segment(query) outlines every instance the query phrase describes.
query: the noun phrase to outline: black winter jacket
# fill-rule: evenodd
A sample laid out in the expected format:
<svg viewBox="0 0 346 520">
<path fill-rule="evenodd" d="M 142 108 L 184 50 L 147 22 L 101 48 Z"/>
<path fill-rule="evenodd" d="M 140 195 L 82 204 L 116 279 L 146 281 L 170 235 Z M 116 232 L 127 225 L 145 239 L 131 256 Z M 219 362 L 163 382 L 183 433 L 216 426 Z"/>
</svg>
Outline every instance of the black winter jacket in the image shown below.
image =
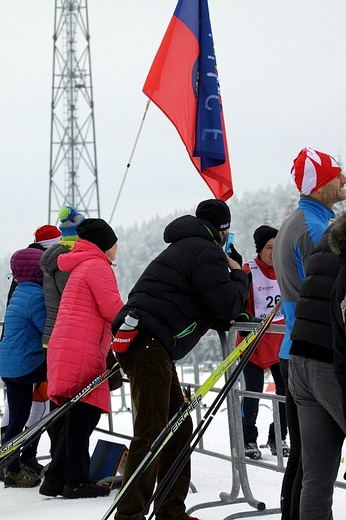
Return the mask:
<svg viewBox="0 0 346 520">
<path fill-rule="evenodd" d="M 296 318 L 291 334 L 292 345 L 289 353 L 329 363 L 333 363 L 333 335 L 331 319 L 331 290 L 340 269 L 340 265 L 337 258 L 330 248 L 328 238 L 333 225 L 325 231 L 310 256 L 305 278 L 301 286 L 295 314 Z"/>
<path fill-rule="evenodd" d="M 235 319 L 242 309 L 247 296 L 248 278 L 242 270 L 229 271 L 225 255 L 220 246 L 220 236 L 217 230 L 206 221 L 187 214 L 176 219 L 167 226 L 164 232 L 164 241 L 171 244 L 149 264 L 129 294 L 128 302 L 116 317 L 112 325 L 113 334 L 117 331 L 129 309 L 136 308 L 140 317 L 139 328 L 143 327 L 164 346 L 173 360 L 181 359 L 192 349 L 203 335 L 211 328 L 218 330 L 229 330 L 231 320 Z"/>
<path fill-rule="evenodd" d="M 46 323 L 42 339 L 43 344 L 48 344 L 56 319 L 62 294 L 70 273 L 59 270 L 57 263 L 58 257 L 62 254 L 68 253 L 69 249 L 60 244 L 54 244 L 46 250 L 40 261 L 40 266 L 44 274 L 44 279 L 43 286 L 44 296 L 47 313 Z"/>
<path fill-rule="evenodd" d="M 343 398 L 343 412 L 346 419 L 346 332 L 345 317 L 342 312 L 341 305 L 345 300 L 346 292 L 346 213 L 343 213 L 336 221 L 330 236 L 330 244 L 333 251 L 335 252 L 340 263 L 340 271 L 332 290 L 332 294 L 331 298 L 332 306 L 333 340 L 334 348 L 334 363 L 336 375 L 341 387 Z"/>
</svg>

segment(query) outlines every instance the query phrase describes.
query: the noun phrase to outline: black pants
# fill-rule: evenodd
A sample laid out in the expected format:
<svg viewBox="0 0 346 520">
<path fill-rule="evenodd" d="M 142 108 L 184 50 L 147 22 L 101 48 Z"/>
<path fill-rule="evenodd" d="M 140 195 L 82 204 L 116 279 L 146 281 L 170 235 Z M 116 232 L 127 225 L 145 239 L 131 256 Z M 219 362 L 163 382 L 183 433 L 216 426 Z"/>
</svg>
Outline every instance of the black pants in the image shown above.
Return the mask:
<svg viewBox="0 0 346 520">
<path fill-rule="evenodd" d="M 66 428 L 66 422 L 64 416 L 55 421 L 52 426 L 47 429 L 47 432 L 50 438 L 50 454 L 52 459 L 54 457 L 54 453 L 60 441 L 61 437 L 65 434 Z M 50 412 L 54 411 L 59 406 L 52 401 L 48 404 L 50 405 Z"/>
<path fill-rule="evenodd" d="M 242 404 L 242 415 L 244 443 L 257 442 L 258 431 L 256 424 L 259 406 L 259 399 L 244 397 Z M 249 361 L 243 371 L 245 380 L 246 390 L 257 392 L 263 392 L 264 380 L 264 370 L 257 365 Z M 281 375 L 279 363 L 275 363 L 270 368 L 275 384 L 277 395 L 285 395 L 285 385 Z M 287 433 L 287 424 L 285 407 L 285 403 L 279 403 L 279 407 L 281 431 L 281 439 L 285 441 Z M 275 441 L 275 436 L 274 423 L 270 423 L 268 437 Z"/>
<path fill-rule="evenodd" d="M 50 464 L 45 476 L 48 482 L 54 484 L 58 483 L 66 484 L 73 487 L 89 482 L 89 468 L 90 464 L 89 447 L 89 439 L 100 418 L 101 410 L 94 406 L 81 402 L 77 402 L 65 415 L 65 428 L 61 433 Z"/>
<path fill-rule="evenodd" d="M 301 442 L 298 415 L 297 407 L 289 390 L 288 385 L 288 376 L 289 360 L 284 359 L 280 359 L 280 365 L 281 373 L 285 383 L 286 393 L 286 411 L 290 441 L 290 451 L 285 472 L 282 483 L 281 496 L 281 511 L 282 513 L 281 520 L 299 520 L 300 497 L 302 486 L 302 481 L 303 475 L 301 457 Z"/>
</svg>

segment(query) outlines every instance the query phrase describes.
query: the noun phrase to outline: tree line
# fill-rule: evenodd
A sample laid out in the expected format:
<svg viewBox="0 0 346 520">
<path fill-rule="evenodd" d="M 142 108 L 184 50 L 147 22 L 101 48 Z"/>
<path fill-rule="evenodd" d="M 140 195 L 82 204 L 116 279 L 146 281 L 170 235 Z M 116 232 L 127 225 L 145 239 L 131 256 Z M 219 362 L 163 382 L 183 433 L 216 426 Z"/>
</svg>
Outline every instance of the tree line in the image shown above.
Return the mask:
<svg viewBox="0 0 346 520">
<path fill-rule="evenodd" d="M 278 186 L 274 188 L 264 188 L 256 192 L 246 192 L 240 197 L 234 196 L 228 201 L 231 211 L 231 231 L 235 233 L 234 245 L 243 257 L 243 262 L 253 259 L 256 255 L 253 237 L 254 230 L 261 225 L 265 224 L 279 229 L 282 223 L 297 207 L 299 195 L 294 185 L 291 181 L 287 186 Z M 194 206 L 181 213 L 171 213 L 164 217 L 157 216 L 147 221 L 136 223 L 126 228 L 114 226 L 119 239 L 118 243 L 117 264 L 115 268 L 120 292 L 125 302 L 129 292 L 145 268 L 167 245 L 163 240 L 163 233 L 167 224 L 182 214 L 194 214 Z M 10 254 L 0 261 L 0 319 L 2 321 L 6 307 L 7 293 L 11 281 L 10 268 Z M 335 211 L 337 215 L 346 210 L 346 202 L 335 205 Z M 206 361 L 214 350 L 215 343 L 213 342 L 202 357 Z"/>
</svg>

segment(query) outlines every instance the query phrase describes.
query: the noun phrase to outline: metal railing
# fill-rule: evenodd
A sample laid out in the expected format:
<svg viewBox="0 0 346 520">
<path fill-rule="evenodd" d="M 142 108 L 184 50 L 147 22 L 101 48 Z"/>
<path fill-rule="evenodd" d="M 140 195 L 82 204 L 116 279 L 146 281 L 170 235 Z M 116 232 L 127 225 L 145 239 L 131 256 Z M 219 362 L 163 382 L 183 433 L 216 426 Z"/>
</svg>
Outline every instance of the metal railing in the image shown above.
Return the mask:
<svg viewBox="0 0 346 520">
<path fill-rule="evenodd" d="M 227 397 L 227 408 L 229 432 L 231 449 L 232 479 L 232 484 L 230 492 L 220 492 L 218 501 L 199 503 L 188 510 L 189 514 L 197 510 L 242 503 L 246 503 L 255 509 L 251 511 L 238 512 L 224 518 L 226 520 L 249 517 L 265 516 L 275 514 L 281 514 L 281 508 L 266 509 L 265 503 L 253 496 L 247 472 L 247 466 L 250 465 L 263 468 L 267 470 L 284 473 L 285 469 L 282 447 L 279 407 L 279 402 L 285 402 L 285 397 L 271 394 L 245 391 L 244 378 L 240 377 L 237 385 L 233 386 Z M 245 456 L 245 452 L 242 425 L 241 402 L 244 396 L 270 401 L 272 405 L 277 455 L 276 463 L 268 462 L 261 460 L 253 460 Z M 219 335 L 224 356 L 226 356 L 235 348 L 237 330 L 253 330 L 257 324 L 238 323 L 230 329 L 228 337 Z M 268 332 L 284 334 L 285 330 L 285 325 L 270 325 Z M 337 481 L 335 486 L 346 489 L 346 483 Z M 234 367 L 228 372 L 232 373 Z"/>
<path fill-rule="evenodd" d="M 233 386 L 226 399 L 227 407 L 228 434 L 230 443 L 230 455 L 207 449 L 202 436 L 194 451 L 209 456 L 229 461 L 232 469 L 232 483 L 230 491 L 219 493 L 219 500 L 197 504 L 187 511 L 188 515 L 197 510 L 223 506 L 229 506 L 242 503 L 249 505 L 254 510 L 238 512 L 224 518 L 226 520 L 249 517 L 266 516 L 277 514 L 281 514 L 280 508 L 267 509 L 265 503 L 253 495 L 247 471 L 248 466 L 254 466 L 266 470 L 284 473 L 285 466 L 282 448 L 279 407 L 279 402 L 285 402 L 285 397 L 273 394 L 245 391 L 244 376 L 240 376 L 237 384 Z M 253 460 L 245 456 L 242 424 L 241 403 L 244 396 L 269 402 L 272 410 L 277 450 L 277 456 L 275 461 Z M 227 356 L 234 348 L 236 344 L 237 330 L 253 330 L 257 324 L 237 323 L 228 334 L 220 333 L 219 338 L 223 357 Z M 194 383 L 188 383 L 181 379 L 181 385 L 196 388 L 200 387 L 200 363 L 198 357 L 198 347 L 192 351 Z M 110 416 L 125 410 L 132 410 L 131 404 L 126 403 L 131 394 L 126 393 L 126 384 L 121 388 L 122 398 L 122 407 L 116 411 L 111 412 Z M 132 438 L 115 431 L 111 427 L 113 419 L 109 418 L 109 430 L 98 430 L 106 433 L 128 439 Z M 285 325 L 271 325 L 268 331 L 272 333 L 284 334 Z M 196 413 L 196 422 L 199 423 L 203 417 L 203 408 L 197 406 Z M 346 483 L 337 480 L 335 485 L 346 490 Z M 234 365 L 225 376 L 229 377 L 235 367 Z M 220 388 L 214 387 L 211 392 L 219 392 Z M 183 373 L 183 368 L 178 365 L 178 369 Z"/>
</svg>

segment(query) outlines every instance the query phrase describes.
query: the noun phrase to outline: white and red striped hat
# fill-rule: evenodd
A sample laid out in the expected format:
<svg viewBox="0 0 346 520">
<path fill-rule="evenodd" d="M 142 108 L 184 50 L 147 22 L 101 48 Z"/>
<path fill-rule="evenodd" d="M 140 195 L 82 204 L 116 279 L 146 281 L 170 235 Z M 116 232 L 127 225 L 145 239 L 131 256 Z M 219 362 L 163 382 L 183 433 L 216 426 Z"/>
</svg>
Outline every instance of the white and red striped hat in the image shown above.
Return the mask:
<svg viewBox="0 0 346 520">
<path fill-rule="evenodd" d="M 339 175 L 341 172 L 341 168 L 334 158 L 327 154 L 320 152 L 306 146 L 298 155 L 294 161 L 291 171 L 292 176 L 300 193 L 304 195 L 309 195 L 329 182 Z"/>
</svg>

